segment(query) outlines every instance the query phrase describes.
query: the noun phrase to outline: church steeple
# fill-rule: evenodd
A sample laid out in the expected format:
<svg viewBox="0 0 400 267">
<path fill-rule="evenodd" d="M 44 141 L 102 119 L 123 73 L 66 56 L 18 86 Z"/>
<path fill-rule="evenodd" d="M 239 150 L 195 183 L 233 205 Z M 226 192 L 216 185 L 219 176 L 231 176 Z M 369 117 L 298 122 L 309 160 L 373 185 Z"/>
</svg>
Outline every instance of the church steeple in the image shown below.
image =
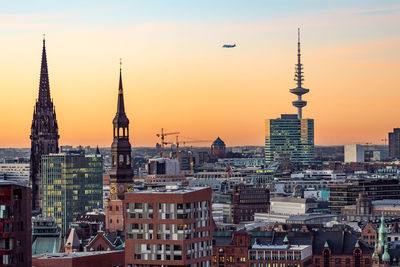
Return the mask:
<svg viewBox="0 0 400 267">
<path fill-rule="evenodd" d="M 31 144 L 30 171 L 30 182 L 32 189 L 32 210 L 33 214 L 40 212 L 41 202 L 41 195 L 42 195 L 40 186 L 41 182 L 41 157 L 50 153 L 58 153 L 59 150 L 58 145 L 59 134 L 58 136 L 58 124 L 56 119 L 56 115 L 53 103 L 50 97 L 50 91 L 45 40 L 43 38 L 43 43 L 41 65 L 38 99 L 36 101 L 33 114 L 33 118 L 31 126 L 31 136 L 30 134 Z"/>
<path fill-rule="evenodd" d="M 110 172 L 110 182 L 115 183 L 121 183 L 132 182 L 133 172 L 131 164 L 131 145 L 129 141 L 129 120 L 126 115 L 125 110 L 123 88 L 122 81 L 122 77 L 121 62 L 120 65 L 119 81 L 118 92 L 117 111 L 113 121 L 113 132 L 112 155 L 112 168 Z"/>
<path fill-rule="evenodd" d="M 118 91 L 118 97 L 117 110 L 117 114 L 125 114 L 124 99 L 123 93 L 122 76 L 122 70 L 120 66 L 119 86 Z"/>
<path fill-rule="evenodd" d="M 50 101 L 51 103 L 50 94 L 49 79 L 48 74 L 47 57 L 46 53 L 45 38 L 43 38 L 43 46 L 42 50 L 41 69 L 40 75 L 39 94 L 38 101 L 41 107 L 50 107 Z"/>
</svg>

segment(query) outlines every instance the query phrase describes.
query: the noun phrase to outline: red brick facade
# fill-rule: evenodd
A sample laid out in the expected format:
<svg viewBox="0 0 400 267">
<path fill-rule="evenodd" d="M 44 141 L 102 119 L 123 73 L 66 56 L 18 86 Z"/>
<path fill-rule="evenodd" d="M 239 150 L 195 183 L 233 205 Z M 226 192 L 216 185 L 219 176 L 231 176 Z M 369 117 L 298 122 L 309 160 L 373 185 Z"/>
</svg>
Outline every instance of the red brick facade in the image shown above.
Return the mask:
<svg viewBox="0 0 400 267">
<path fill-rule="evenodd" d="M 249 236 L 247 232 L 243 231 L 244 232 L 237 232 L 233 234 L 232 242 L 228 245 L 223 246 L 213 245 L 213 259 L 212 266 L 216 267 L 221 265 L 225 266 L 225 263 L 232 266 L 244 266 L 242 267 L 248 266 L 248 250 L 250 246 L 250 240 Z"/>
<path fill-rule="evenodd" d="M 331 250 L 328 246 L 328 248 L 324 248 L 321 254 L 313 254 L 313 266 L 316 267 L 372 267 L 372 259 L 371 254 L 363 254 L 361 248 L 354 248 L 353 254 L 349 255 L 343 254 L 332 254 Z"/>
<path fill-rule="evenodd" d="M 372 246 L 375 246 L 375 242 L 376 244 L 378 240 L 378 235 L 376 230 L 372 225 L 371 223 L 368 223 L 364 228 L 361 233 L 361 239 L 365 242 Z"/>
<path fill-rule="evenodd" d="M 187 266 L 191 264 L 201 264 L 207 262 L 211 263 L 212 253 L 211 248 L 212 240 L 211 188 L 206 188 L 193 190 L 186 188 L 176 190 L 160 192 L 154 190 L 143 192 L 131 192 L 125 194 L 125 202 L 127 206 L 124 210 L 126 219 L 125 244 L 125 261 L 128 266 L 162 265 L 175 266 Z M 171 207 L 175 208 L 168 210 Z"/>
<path fill-rule="evenodd" d="M 114 250 L 115 248 L 111 242 L 105 237 L 105 233 L 103 231 L 99 231 L 95 238 L 89 243 L 88 244 L 85 248 L 86 251 L 101 251 Z"/>
<path fill-rule="evenodd" d="M 52 267 L 56 266 L 63 267 L 124 267 L 124 250 L 121 251 L 117 251 L 98 253 L 82 253 L 82 252 L 74 254 L 72 253 L 64 255 L 65 254 L 57 254 L 52 257 L 52 254 L 43 257 L 39 256 L 34 256 L 32 259 L 32 266 L 37 267 Z"/>
<path fill-rule="evenodd" d="M 17 266 L 26 267 L 31 266 L 32 243 L 31 238 L 32 234 L 31 223 L 31 192 L 30 188 L 5 181 L 0 181 L 0 266 Z"/>
<path fill-rule="evenodd" d="M 123 231 L 124 227 L 124 223 L 123 204 L 123 200 L 119 199 L 111 199 L 107 201 L 106 206 L 106 227 L 107 231 L 112 232 L 119 230 L 119 231 Z"/>
<path fill-rule="evenodd" d="M 243 184 L 234 185 L 233 192 L 233 222 L 236 224 L 247 221 L 254 221 L 254 213 L 259 212 L 264 213 L 268 213 L 270 208 L 270 194 L 268 189 L 263 188 L 249 187 Z"/>
</svg>

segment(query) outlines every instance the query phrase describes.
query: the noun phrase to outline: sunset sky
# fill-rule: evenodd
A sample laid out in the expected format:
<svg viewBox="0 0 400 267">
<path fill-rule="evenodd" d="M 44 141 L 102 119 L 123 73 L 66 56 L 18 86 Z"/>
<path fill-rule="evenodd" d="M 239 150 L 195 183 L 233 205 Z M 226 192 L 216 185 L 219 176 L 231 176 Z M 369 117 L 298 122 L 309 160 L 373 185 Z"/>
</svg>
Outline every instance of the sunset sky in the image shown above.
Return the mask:
<svg viewBox="0 0 400 267">
<path fill-rule="evenodd" d="M 112 141 L 112 120 L 116 111 L 119 68 L 119 57 L 123 60 L 123 78 L 126 110 L 130 123 L 132 146 L 154 146 L 157 141 L 156 134 L 162 127 L 168 131 L 180 131 L 183 138 L 212 140 L 219 136 L 229 145 L 264 145 L 264 119 L 279 117 L 281 113 L 297 113 L 291 103 L 296 97 L 288 92 L 296 86 L 293 80 L 297 49 L 297 26 L 302 28 L 302 56 L 305 78 L 304 87 L 311 91 L 303 97 L 309 103 L 303 110 L 303 117 L 315 119 L 315 145 L 335 145 L 370 142 L 383 145 L 382 139 L 395 127 L 400 127 L 400 2 L 381 0 L 337 0 L 333 1 L 315 0 L 304 1 L 217 0 L 63 1 L 0 1 L 0 56 L 0 147 L 28 147 L 33 108 L 38 92 L 42 39 L 42 34 L 46 33 L 46 41 L 51 93 L 56 109 L 61 145 L 74 145 L 109 146 Z M 221 45 L 237 43 L 237 48 L 225 49 Z"/>
</svg>

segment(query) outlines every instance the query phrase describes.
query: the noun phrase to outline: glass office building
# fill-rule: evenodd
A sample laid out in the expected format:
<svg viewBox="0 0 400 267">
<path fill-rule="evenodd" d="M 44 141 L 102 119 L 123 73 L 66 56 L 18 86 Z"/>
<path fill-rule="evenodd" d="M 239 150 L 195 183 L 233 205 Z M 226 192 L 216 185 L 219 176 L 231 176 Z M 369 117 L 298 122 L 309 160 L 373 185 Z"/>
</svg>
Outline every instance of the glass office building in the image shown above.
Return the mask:
<svg viewBox="0 0 400 267">
<path fill-rule="evenodd" d="M 314 162 L 314 119 L 298 119 L 298 114 L 282 114 L 281 118 L 273 119 L 267 119 L 266 122 L 265 149 L 265 154 L 266 162 L 269 163 L 274 161 L 275 155 L 280 154 L 288 154 L 292 163 L 299 164 L 308 164 Z"/>
<path fill-rule="evenodd" d="M 44 216 L 49 216 L 54 217 L 55 221 L 61 229 L 64 236 L 70 222 L 73 222 L 78 214 L 85 213 L 95 208 L 103 208 L 103 185 L 102 181 L 103 169 L 103 160 L 101 154 L 89 155 L 82 153 L 67 152 L 69 153 L 61 153 L 42 156 L 42 211 Z"/>
</svg>

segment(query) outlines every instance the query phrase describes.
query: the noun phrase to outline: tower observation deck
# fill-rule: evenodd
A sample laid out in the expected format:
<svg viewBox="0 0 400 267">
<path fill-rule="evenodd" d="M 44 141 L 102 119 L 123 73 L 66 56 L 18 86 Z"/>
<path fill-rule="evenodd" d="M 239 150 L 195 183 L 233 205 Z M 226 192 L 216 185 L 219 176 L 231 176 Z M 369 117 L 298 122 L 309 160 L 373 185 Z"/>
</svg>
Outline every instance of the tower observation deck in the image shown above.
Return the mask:
<svg viewBox="0 0 400 267">
<path fill-rule="evenodd" d="M 302 83 L 304 80 L 303 69 L 303 65 L 301 64 L 301 60 L 300 39 L 300 28 L 298 28 L 298 52 L 297 57 L 298 61 L 296 65 L 295 66 L 295 77 L 294 79 L 297 83 L 297 87 L 293 89 L 290 89 L 290 92 L 298 96 L 298 99 L 292 102 L 293 106 L 295 106 L 298 110 L 298 119 L 302 119 L 302 108 L 306 106 L 307 105 L 307 101 L 302 100 L 302 95 L 303 95 L 309 92 L 309 89 L 304 88 L 302 87 Z"/>
</svg>

